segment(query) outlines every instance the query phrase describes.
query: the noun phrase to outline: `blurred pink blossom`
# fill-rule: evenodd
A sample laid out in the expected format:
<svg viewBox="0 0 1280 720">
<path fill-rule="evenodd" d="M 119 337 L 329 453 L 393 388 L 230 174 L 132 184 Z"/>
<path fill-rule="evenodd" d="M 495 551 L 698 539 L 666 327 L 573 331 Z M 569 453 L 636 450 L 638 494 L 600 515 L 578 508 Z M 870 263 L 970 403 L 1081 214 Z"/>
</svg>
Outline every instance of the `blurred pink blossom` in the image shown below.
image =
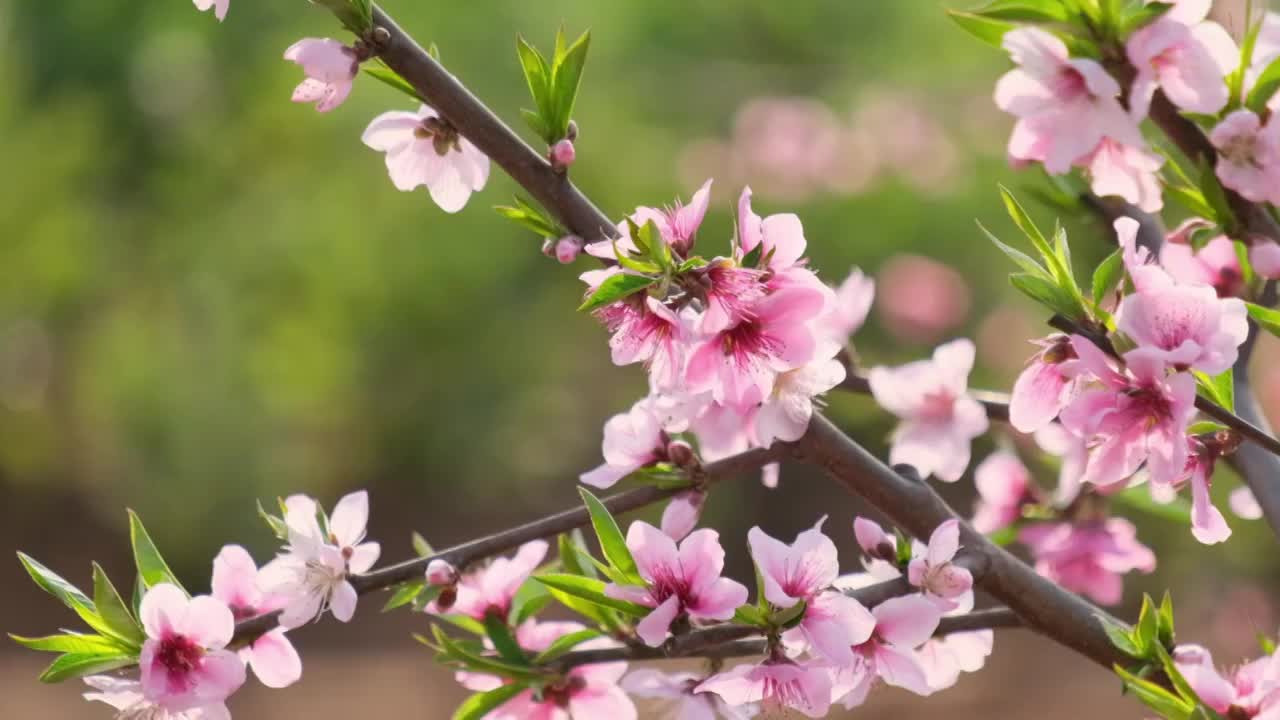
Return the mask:
<svg viewBox="0 0 1280 720">
<path fill-rule="evenodd" d="M 878 274 L 878 295 L 877 311 L 886 330 L 900 340 L 924 344 L 932 343 L 965 321 L 970 307 L 970 290 L 962 274 L 941 263 L 923 256 L 900 254 L 889 259 Z"/>
</svg>

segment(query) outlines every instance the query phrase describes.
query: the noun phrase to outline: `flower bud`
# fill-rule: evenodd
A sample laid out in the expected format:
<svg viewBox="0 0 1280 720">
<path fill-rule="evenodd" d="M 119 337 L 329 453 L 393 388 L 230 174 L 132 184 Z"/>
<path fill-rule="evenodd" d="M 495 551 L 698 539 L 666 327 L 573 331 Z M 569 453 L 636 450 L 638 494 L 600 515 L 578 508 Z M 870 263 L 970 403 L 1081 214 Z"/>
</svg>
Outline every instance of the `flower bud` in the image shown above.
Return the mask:
<svg viewBox="0 0 1280 720">
<path fill-rule="evenodd" d="M 457 583 L 459 576 L 457 568 L 446 560 L 437 558 L 432 560 L 429 564 L 426 571 L 426 579 L 429 584 L 437 586 L 451 586 Z"/>
<path fill-rule="evenodd" d="M 434 601 L 434 612 L 441 613 L 449 611 L 453 606 L 457 599 L 457 591 L 456 586 L 451 585 L 443 588 L 440 593 Z"/>
<path fill-rule="evenodd" d="M 661 521 L 661 531 L 673 540 L 678 542 L 690 533 L 697 525 L 706 500 L 707 495 L 705 491 L 697 490 L 689 490 L 678 494 L 672 498 L 663 513 Z"/>
<path fill-rule="evenodd" d="M 562 238 L 556 242 L 554 250 L 556 259 L 562 264 L 570 264 L 576 259 L 582 250 L 584 244 L 581 238 L 575 235 L 571 235 Z"/>
<path fill-rule="evenodd" d="M 666 445 L 666 455 L 670 462 L 677 467 L 684 469 L 691 469 L 700 466 L 700 461 L 692 447 L 688 442 L 681 440 L 673 440 Z"/>
<path fill-rule="evenodd" d="M 576 150 L 572 140 L 566 138 L 557 142 L 550 148 L 549 157 L 553 167 L 557 172 L 564 172 L 567 168 L 573 164 L 576 158 Z"/>
</svg>

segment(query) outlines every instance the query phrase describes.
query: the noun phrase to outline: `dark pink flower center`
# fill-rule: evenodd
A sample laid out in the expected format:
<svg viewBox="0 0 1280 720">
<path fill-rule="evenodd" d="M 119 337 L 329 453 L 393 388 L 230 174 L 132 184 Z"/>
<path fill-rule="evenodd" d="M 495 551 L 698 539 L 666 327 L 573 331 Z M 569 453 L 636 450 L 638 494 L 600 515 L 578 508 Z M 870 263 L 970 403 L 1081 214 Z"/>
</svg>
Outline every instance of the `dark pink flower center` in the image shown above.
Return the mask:
<svg viewBox="0 0 1280 720">
<path fill-rule="evenodd" d="M 572 696 L 586 688 L 586 681 L 580 676 L 572 675 L 548 686 L 543 690 L 542 697 L 543 702 L 553 704 L 559 707 L 567 707 Z"/>
<path fill-rule="evenodd" d="M 1172 407 L 1168 397 L 1158 388 L 1147 385 L 1132 388 L 1125 393 L 1130 400 L 1128 416 L 1140 419 L 1148 429 L 1168 421 L 1172 418 Z"/>
<path fill-rule="evenodd" d="M 723 353 L 732 359 L 736 365 L 741 367 L 753 364 L 763 357 L 773 357 L 779 355 L 782 350 L 781 343 L 775 338 L 766 334 L 761 324 L 755 318 L 741 322 L 736 326 L 721 333 L 720 340 Z"/>
<path fill-rule="evenodd" d="M 1076 99 L 1083 95 L 1089 94 L 1086 81 L 1083 75 L 1076 69 L 1068 66 L 1060 69 L 1051 83 L 1051 90 L 1055 96 L 1065 103 Z"/>
<path fill-rule="evenodd" d="M 919 418 L 923 420 L 942 422 L 950 420 L 953 414 L 956 397 L 947 389 L 938 389 L 923 396 L 919 411 Z"/>
<path fill-rule="evenodd" d="M 155 661 L 165 668 L 172 680 L 184 677 L 200 667 L 205 652 L 202 647 L 184 635 L 170 634 L 162 639 L 155 655 Z"/>
<path fill-rule="evenodd" d="M 231 604 L 230 607 L 234 618 L 237 622 L 258 616 L 259 612 L 253 607 L 246 604 Z"/>
<path fill-rule="evenodd" d="M 657 603 L 661 603 L 674 596 L 679 598 L 683 606 L 696 602 L 696 598 L 692 597 L 690 584 L 680 569 L 667 566 L 662 566 L 654 569 L 652 581 L 650 587 L 650 594 Z"/>
</svg>

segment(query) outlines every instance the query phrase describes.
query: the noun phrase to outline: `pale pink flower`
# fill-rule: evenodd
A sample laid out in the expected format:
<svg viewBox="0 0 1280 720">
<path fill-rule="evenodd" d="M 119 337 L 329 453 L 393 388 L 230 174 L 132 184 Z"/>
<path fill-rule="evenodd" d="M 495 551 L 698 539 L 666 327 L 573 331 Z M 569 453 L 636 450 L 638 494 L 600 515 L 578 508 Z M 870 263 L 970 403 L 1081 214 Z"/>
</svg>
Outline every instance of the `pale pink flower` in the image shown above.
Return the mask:
<svg viewBox="0 0 1280 720">
<path fill-rule="evenodd" d="M 679 386 L 683 370 L 688 333 L 683 319 L 659 300 L 645 293 L 636 293 L 596 310 L 592 313 L 612 335 L 609 342 L 613 364 L 620 366 L 641 362 L 649 373 L 651 388 L 663 391 L 674 390 Z M 624 271 L 616 266 L 605 270 L 589 271 L 579 276 L 588 286 L 588 294 L 610 276 Z"/>
<path fill-rule="evenodd" d="M 974 529 L 982 533 L 992 533 L 1010 526 L 1021 517 L 1021 508 L 1030 498 L 1031 481 L 1029 471 L 1014 453 L 1006 451 L 997 451 L 989 456 L 976 468 L 974 477 L 979 496 L 972 522 Z"/>
<path fill-rule="evenodd" d="M 934 692 L 950 688 L 957 682 L 961 673 L 981 670 L 993 650 L 994 633 L 991 629 L 970 632 L 954 633 L 930 639 L 916 651 L 916 657 L 925 674 L 929 688 Z"/>
<path fill-rule="evenodd" d="M 355 51 L 339 41 L 327 38 L 304 38 L 291 46 L 284 52 L 284 58 L 301 66 L 307 78 L 293 92 L 292 101 L 302 103 L 315 103 L 318 112 L 329 112 L 345 102 L 350 93 L 355 79 L 359 71 L 359 59 Z"/>
<path fill-rule="evenodd" d="M 987 430 L 988 420 L 984 408 L 967 393 L 968 376 L 973 366 L 975 350 L 971 340 L 961 339 L 937 347 L 931 360 L 917 361 L 896 368 L 876 367 L 870 371 L 869 382 L 872 393 L 877 402 L 902 420 L 894 432 L 890 456 L 891 464 L 912 464 L 923 478 L 935 474 L 941 481 L 952 482 L 958 480 L 970 462 L 970 441 Z"/>
<path fill-rule="evenodd" d="M 371 149 L 386 153 L 385 161 L 391 180 L 397 189 L 408 192 L 425 185 L 433 200 L 444 212 L 453 213 L 462 210 L 472 193 L 480 191 L 486 184 L 490 169 L 490 159 L 430 107 L 423 104 L 416 113 L 397 111 L 384 113 L 373 120 L 362 135 L 362 141 Z"/>
<path fill-rule="evenodd" d="M 1193 436 L 1188 440 L 1192 451 L 1188 457 L 1185 473 L 1185 478 L 1191 486 L 1192 503 L 1191 520 L 1192 534 L 1200 543 L 1211 544 L 1222 542 L 1229 538 L 1232 532 L 1220 510 L 1213 504 L 1210 495 L 1210 490 L 1217 457 L 1216 452 L 1206 446 Z"/>
<path fill-rule="evenodd" d="M 1183 1 L 1177 7 L 1131 35 L 1126 42 L 1127 56 L 1137 72 L 1129 96 L 1130 109 L 1135 119 L 1141 120 L 1147 115 L 1152 98 L 1158 86 L 1172 103 L 1183 110 L 1204 114 L 1216 114 L 1228 102 L 1228 90 L 1223 77 L 1234 70 L 1239 61 L 1239 52 L 1234 41 L 1221 25 L 1205 20 L 1211 4 L 1208 0 Z"/>
<path fill-rule="evenodd" d="M 1057 486 L 1054 492 L 1053 500 L 1060 507 L 1066 507 L 1076 498 L 1080 490 L 1089 457 L 1089 448 L 1087 440 L 1071 433 L 1059 423 L 1052 423 L 1037 431 L 1034 436 L 1036 444 L 1045 452 L 1058 457 L 1060 462 Z"/>
<path fill-rule="evenodd" d="M 868 639 L 854 648 L 856 659 L 853 665 L 837 670 L 833 696 L 841 700 L 847 709 L 863 704 L 877 678 L 888 684 L 905 689 L 922 696 L 931 694 L 931 690 L 923 667 L 913 651 L 925 643 L 937 629 L 943 612 L 934 603 L 919 594 L 889 599 L 872 609 L 876 627 Z"/>
<path fill-rule="evenodd" d="M 1210 651 L 1198 645 L 1180 645 L 1173 650 L 1173 658 L 1178 670 L 1204 704 L 1226 717 L 1246 719 L 1271 720 L 1280 717 L 1280 656 L 1274 655 L 1262 657 L 1240 666 L 1226 677 L 1215 669 Z"/>
<path fill-rule="evenodd" d="M 897 338 L 913 343 L 934 343 L 950 330 L 963 324 L 972 303 L 970 288 L 963 275 L 951 267 L 927 257 L 908 254 L 898 254 L 886 261 L 879 271 L 877 283 L 877 311 L 881 318 L 882 327 Z"/>
<path fill-rule="evenodd" d="M 628 412 L 615 415 L 608 420 L 604 427 L 602 447 L 605 464 L 580 475 L 580 482 L 599 488 L 609 488 L 631 473 L 663 458 L 668 438 L 659 416 L 653 408 L 653 400 L 647 397 L 637 402 Z"/>
<path fill-rule="evenodd" d="M 746 255 L 761 245 L 761 258 L 768 258 L 767 268 L 776 272 L 784 271 L 802 263 L 807 244 L 799 217 L 793 213 L 775 214 L 763 219 L 752 210 L 751 204 L 752 192 L 747 186 L 741 194 L 738 205 L 738 226 L 737 247 L 740 258 Z"/>
<path fill-rule="evenodd" d="M 1178 284 L 1197 284 L 1212 286 L 1220 297 L 1230 297 L 1238 295 L 1243 290 L 1243 274 L 1234 244 L 1226 235 L 1219 235 L 1213 238 L 1196 252 L 1190 244 L 1190 234 L 1207 222 L 1193 217 L 1170 233 L 1160 251 L 1160 263 Z"/>
<path fill-rule="evenodd" d="M 1018 118 L 1007 151 L 1015 160 L 1033 160 L 1043 162 L 1047 171 L 1053 174 L 1065 174 L 1075 162 L 1092 152 L 1105 137 L 1136 148 L 1145 148 L 1145 143 L 1136 124 L 1119 103 L 1120 86 L 1095 60 L 1070 58 L 1066 45 L 1047 31 L 1033 27 L 1023 27 L 1005 33 L 1002 44 L 1019 67 L 1005 74 L 996 85 L 995 101 L 1000 108 Z"/>
<path fill-rule="evenodd" d="M 230 0 L 193 0 L 195 7 L 202 12 L 213 9 L 216 17 L 219 21 L 223 21 L 229 9 Z"/>
<path fill-rule="evenodd" d="M 1240 109 L 1229 114 L 1209 133 L 1209 139 L 1219 153 L 1216 173 L 1223 186 L 1234 190 L 1246 199 L 1255 202 L 1274 202 L 1280 198 L 1280 122 L 1270 121 L 1264 126 L 1260 118 L 1250 110 Z"/>
<path fill-rule="evenodd" d="M 1077 384 L 1067 371 L 1070 366 L 1064 363 L 1076 357 L 1068 337 L 1059 333 L 1032 342 L 1042 348 L 1032 358 L 1015 382 L 1010 398 L 1009 409 L 1010 422 L 1019 432 L 1032 433 L 1052 422 L 1074 396 Z"/>
<path fill-rule="evenodd" d="M 951 519 L 940 524 L 931 535 L 924 553 L 912 559 L 908 565 L 907 576 L 911 584 L 922 589 L 926 597 L 935 600 L 945 611 L 957 607 L 955 599 L 971 591 L 974 580 L 970 571 L 953 563 L 960 546 L 960 524 L 958 519 Z"/>
<path fill-rule="evenodd" d="M 756 441 L 763 447 L 770 447 L 775 440 L 790 442 L 799 440 L 806 432 L 813 414 L 816 398 L 839 385 L 846 378 L 846 371 L 843 363 L 836 359 L 821 359 L 821 354 L 818 359 L 800 368 L 780 373 L 776 376 L 771 394 L 765 399 L 755 416 Z"/>
<path fill-rule="evenodd" d="M 695 392 L 710 390 L 717 403 L 742 407 L 758 404 L 772 394 L 776 374 L 800 368 L 812 360 L 817 349 L 817 339 L 809 322 L 819 315 L 825 306 L 824 294 L 810 288 L 795 286 L 775 291 L 752 305 L 750 318 L 711 336 L 693 350 L 686 369 L 685 378 L 689 390 Z"/>
<path fill-rule="evenodd" d="M 650 221 L 655 223 L 662 237 L 675 253 L 683 257 L 687 256 L 695 241 L 697 232 L 704 218 L 709 205 L 712 179 L 708 179 L 691 198 L 689 205 L 683 205 L 678 199 L 673 207 L 659 208 L 640 206 L 632 213 L 631 218 L 639 227 Z"/>
<path fill-rule="evenodd" d="M 258 568 L 249 553 L 239 545 L 227 545 L 220 551 L 213 564 L 211 595 L 229 607 L 236 621 L 248 619 L 282 609 L 289 599 L 263 593 L 257 585 Z M 265 686 L 272 688 L 284 688 L 298 681 L 303 673 L 300 657 L 281 626 L 258 637 L 239 652 L 239 656 Z"/>
<path fill-rule="evenodd" d="M 190 598 L 175 585 L 164 583 L 151 587 L 143 597 L 139 610 L 139 616 L 147 636 L 139 658 L 141 691 L 147 700 L 172 712 L 181 712 L 220 704 L 245 682 L 245 665 L 235 653 L 225 649 L 234 634 L 235 621 L 231 611 L 223 602 L 208 596 Z"/>
<path fill-rule="evenodd" d="M 456 600 L 448 610 L 482 621 L 490 614 L 505 618 L 509 612 L 516 593 L 543 560 L 548 550 L 547 541 L 536 540 L 521 545 L 513 558 L 501 557 L 495 558 L 485 567 L 467 572 L 458 580 Z M 432 603 L 426 610 L 430 613 L 442 612 Z"/>
<path fill-rule="evenodd" d="M 700 490 L 689 490 L 676 494 L 667 505 L 663 513 L 660 526 L 663 532 L 674 541 L 680 541 L 692 532 L 699 520 L 707 498 L 707 492 Z"/>
<path fill-rule="evenodd" d="M 1249 261 L 1253 269 L 1258 275 L 1267 279 L 1275 279 L 1280 278 L 1280 244 L 1267 240 L 1259 240 L 1251 245 L 1249 251 Z"/>
<path fill-rule="evenodd" d="M 660 701 L 665 711 L 661 716 L 669 720 L 713 720 L 718 717 L 727 720 L 749 720 L 759 714 L 759 708 L 754 702 L 735 706 L 729 704 L 717 694 L 705 691 L 694 692 L 703 678 L 692 673 L 666 673 L 653 669 L 639 669 L 632 671 L 623 678 L 620 684 L 621 688 L 636 697 Z"/>
<path fill-rule="evenodd" d="M 812 718 L 823 718 L 829 710 L 832 696 L 831 674 L 825 666 L 815 663 L 797 663 L 783 658 L 771 659 L 755 665 L 744 664 L 712 676 L 696 687 L 695 692 L 709 692 L 718 695 L 730 706 L 735 707 L 750 703 L 763 703 L 765 715 L 780 714 L 789 708 Z"/>
<path fill-rule="evenodd" d="M 847 277 L 835 291 L 836 302 L 818 321 L 820 327 L 828 337 L 842 345 L 863 326 L 875 298 L 876 283 L 874 279 L 865 275 L 859 268 L 854 267 Z"/>
<path fill-rule="evenodd" d="M 724 551 L 714 530 L 702 529 L 689 534 L 679 545 L 662 531 L 642 521 L 635 521 L 629 528 L 626 543 L 635 560 L 639 574 L 646 583 L 644 587 L 610 584 L 606 588 L 607 595 L 640 604 L 655 609 L 636 625 L 636 634 L 649 646 L 656 647 L 664 643 L 672 622 L 682 615 L 698 620 L 729 620 L 748 597 L 748 591 L 741 583 L 723 577 Z"/>
<path fill-rule="evenodd" d="M 1237 297 L 1220 298 L 1212 286 L 1177 284 L 1166 274 L 1153 274 L 1150 281 L 1141 289 L 1126 296 L 1115 311 L 1116 328 L 1130 337 L 1143 350 L 1178 370 L 1191 368 L 1214 376 L 1232 367 L 1238 355 L 1238 349 L 1248 336 L 1248 315 L 1244 302 Z"/>
<path fill-rule="evenodd" d="M 93 690 L 82 695 L 86 700 L 106 703 L 118 711 L 114 716 L 119 720 L 143 719 L 148 720 L 230 720 L 230 713 L 222 700 L 183 710 L 171 710 L 146 697 L 140 681 L 107 675 L 94 675 L 83 679 Z"/>
<path fill-rule="evenodd" d="M 1092 192 L 1099 197 L 1116 196 L 1146 212 L 1158 212 L 1163 206 L 1163 192 L 1158 173 L 1164 162 L 1161 156 L 1138 146 L 1126 145 L 1110 138 L 1104 138 L 1090 154 L 1077 163 L 1087 169 Z"/>
<path fill-rule="evenodd" d="M 1076 525 L 1068 522 L 1034 524 L 1020 531 L 1019 540 L 1031 549 L 1037 572 L 1067 589 L 1087 595 L 1100 604 L 1113 605 L 1120 602 L 1123 594 L 1122 575 L 1135 570 L 1147 573 L 1154 571 L 1156 560 L 1154 553 L 1136 539 L 1136 528 L 1126 519 L 1112 517 L 1102 521 Z"/>
<path fill-rule="evenodd" d="M 1250 488 L 1246 487 L 1241 487 L 1232 491 L 1229 496 L 1228 503 L 1233 513 L 1242 519 L 1253 520 L 1260 519 L 1263 515 L 1262 509 Z"/>
<path fill-rule="evenodd" d="M 1189 452 L 1186 439 L 1186 429 L 1194 413 L 1195 381 L 1189 373 L 1167 375 L 1163 354 L 1151 348 L 1140 348 L 1124 354 L 1126 369 L 1122 372 L 1115 369 L 1104 354 L 1086 338 L 1073 336 L 1072 341 L 1082 368 L 1090 373 L 1102 386 L 1082 393 L 1061 413 L 1061 422 L 1071 433 L 1090 441 L 1089 459 L 1082 480 L 1103 488 L 1113 486 L 1131 476 L 1145 460 L 1153 484 L 1169 485 L 1181 477 Z"/>
<path fill-rule="evenodd" d="M 327 533 L 319 524 L 317 503 L 309 497 L 295 495 L 286 499 L 285 521 L 288 531 L 288 544 L 283 552 L 259 571 L 257 582 L 263 592 L 287 598 L 280 617 L 280 625 L 287 629 L 298 627 L 315 618 L 327 609 L 341 622 L 348 622 L 355 612 L 358 596 L 347 575 L 365 573 L 379 558 L 380 546 L 375 542 L 364 543 L 368 516 L 368 492 L 361 491 L 342 497 L 329 520 Z"/>
<path fill-rule="evenodd" d="M 720 332 L 750 317 L 752 306 L 766 294 L 767 287 L 763 281 L 763 273 L 757 269 L 740 267 L 735 260 L 718 257 L 698 272 L 707 286 L 704 292 L 705 307 L 698 325 L 699 332 L 707 334 Z"/>
</svg>

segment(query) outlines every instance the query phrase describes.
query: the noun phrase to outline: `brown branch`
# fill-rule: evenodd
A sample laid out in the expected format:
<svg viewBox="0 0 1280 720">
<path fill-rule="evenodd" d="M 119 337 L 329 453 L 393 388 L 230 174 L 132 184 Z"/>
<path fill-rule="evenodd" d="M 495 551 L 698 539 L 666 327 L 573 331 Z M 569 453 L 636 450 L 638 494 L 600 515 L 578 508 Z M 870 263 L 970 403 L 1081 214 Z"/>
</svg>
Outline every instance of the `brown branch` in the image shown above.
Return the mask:
<svg viewBox="0 0 1280 720">
<path fill-rule="evenodd" d="M 1099 197 L 1091 193 L 1083 193 L 1080 198 L 1082 204 L 1107 224 L 1106 230 L 1109 237 L 1114 241 L 1114 234 L 1111 226 L 1118 219 L 1125 217 L 1131 218 L 1140 224 L 1136 239 L 1137 246 L 1146 248 L 1157 258 L 1165 240 L 1167 232 L 1162 220 L 1158 215 L 1148 213 L 1118 197 Z"/>
<path fill-rule="evenodd" d="M 993 420 L 1007 422 L 1009 418 L 1009 398 L 1007 394 L 984 390 L 971 390 L 967 393 L 979 402 L 985 409 L 988 417 Z M 844 391 L 867 395 L 871 394 L 869 383 L 867 376 L 855 370 L 849 369 L 846 374 L 846 378 L 836 388 Z"/>
<path fill-rule="evenodd" d="M 585 507 L 577 507 L 501 532 L 449 548 L 431 556 L 402 562 L 348 578 L 358 593 L 364 594 L 393 587 L 408 581 L 422 579 L 430 562 L 439 558 L 461 569 L 481 560 L 510 551 L 529 541 L 550 537 L 590 524 L 590 517 Z M 709 464 L 695 476 L 698 481 L 707 485 L 757 469 L 786 457 L 793 450 L 789 444 L 777 443 L 769 449 L 755 449 Z M 650 505 L 670 497 L 681 490 L 645 487 L 612 495 L 602 501 L 613 514 L 620 514 Z M 242 646 L 279 625 L 277 612 L 237 623 L 233 645 Z"/>
</svg>

